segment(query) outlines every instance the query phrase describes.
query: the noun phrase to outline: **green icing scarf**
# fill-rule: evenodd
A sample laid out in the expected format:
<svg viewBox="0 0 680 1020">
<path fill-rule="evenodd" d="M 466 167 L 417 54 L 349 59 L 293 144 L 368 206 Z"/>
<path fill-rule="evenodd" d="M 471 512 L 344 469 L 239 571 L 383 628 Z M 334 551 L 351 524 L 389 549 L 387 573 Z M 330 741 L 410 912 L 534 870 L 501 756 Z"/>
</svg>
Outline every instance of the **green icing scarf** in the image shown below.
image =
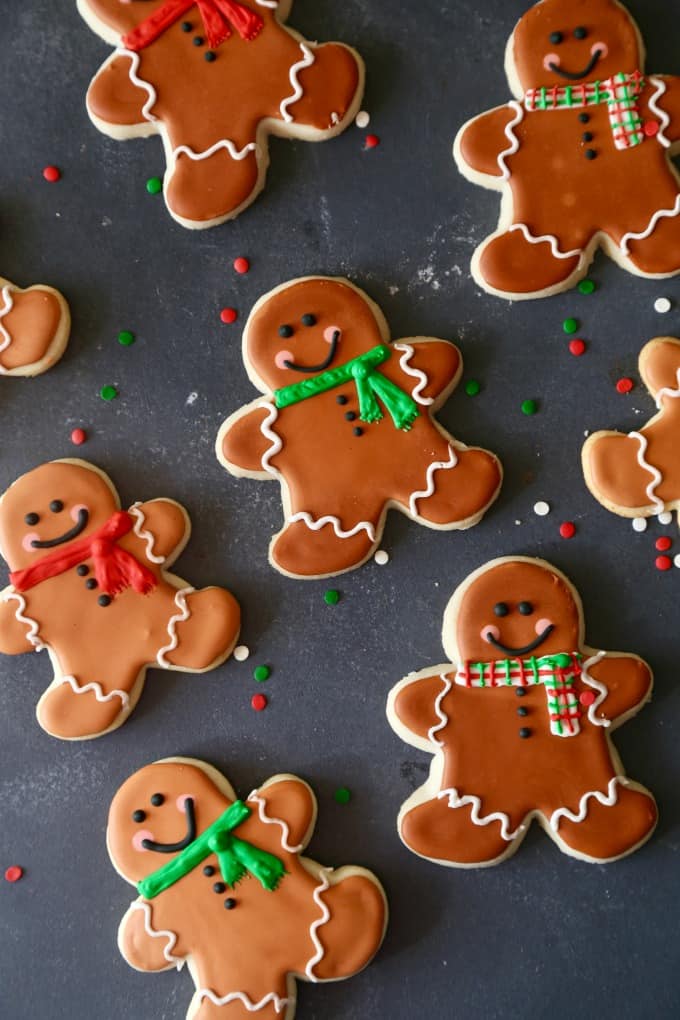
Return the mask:
<svg viewBox="0 0 680 1020">
<path fill-rule="evenodd" d="M 233 887 L 248 873 L 254 876 L 268 891 L 274 891 L 286 872 L 282 862 L 276 856 L 232 835 L 232 831 L 246 820 L 253 812 L 242 801 L 238 800 L 176 857 L 144 879 L 137 883 L 137 890 L 145 899 L 152 899 L 169 888 L 196 868 L 213 852 L 217 855 L 220 871 L 226 884 Z"/>
<path fill-rule="evenodd" d="M 379 422 L 384 416 L 378 402 L 380 400 L 390 415 L 396 429 L 409 430 L 419 414 L 418 406 L 411 396 L 377 370 L 377 366 L 387 361 L 392 355 L 392 350 L 383 343 L 367 352 L 340 365 L 312 377 L 274 391 L 275 406 L 282 409 L 332 389 L 346 382 L 354 381 L 358 395 L 360 420 L 367 423 Z"/>
</svg>

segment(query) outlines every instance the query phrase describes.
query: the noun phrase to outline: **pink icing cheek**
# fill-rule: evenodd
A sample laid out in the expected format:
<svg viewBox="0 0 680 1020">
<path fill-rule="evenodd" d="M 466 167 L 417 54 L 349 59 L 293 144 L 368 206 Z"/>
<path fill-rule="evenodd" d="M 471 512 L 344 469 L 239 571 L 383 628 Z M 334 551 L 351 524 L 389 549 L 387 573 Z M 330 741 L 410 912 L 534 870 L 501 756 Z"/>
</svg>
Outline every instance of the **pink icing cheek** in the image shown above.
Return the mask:
<svg viewBox="0 0 680 1020">
<path fill-rule="evenodd" d="M 341 329 L 337 326 L 330 326 L 325 329 L 323 334 L 324 338 L 327 343 L 332 344 L 336 338 L 336 334 L 342 335 Z"/>
<path fill-rule="evenodd" d="M 195 796 L 188 794 L 182 794 L 177 798 L 176 802 L 176 806 L 179 811 L 183 813 L 185 812 L 186 801 L 189 800 L 195 801 Z"/>
<path fill-rule="evenodd" d="M 275 356 L 275 363 L 278 368 L 282 370 L 288 370 L 289 366 L 285 363 L 288 362 L 293 361 L 293 353 L 287 350 L 282 350 Z"/>
<path fill-rule="evenodd" d="M 591 53 L 594 57 L 598 52 L 601 58 L 605 58 L 608 56 L 609 52 L 608 46 L 603 42 L 599 41 L 594 44 L 591 49 Z"/>
<path fill-rule="evenodd" d="M 70 517 L 76 522 L 78 522 L 80 512 L 83 511 L 89 512 L 89 508 L 83 504 L 77 504 L 71 509 L 70 513 Z"/>
<path fill-rule="evenodd" d="M 149 830 L 141 830 L 136 832 L 131 841 L 134 849 L 139 852 L 148 852 L 146 848 L 142 845 L 144 840 L 149 840 L 153 841 L 154 839 L 153 833 Z"/>
<path fill-rule="evenodd" d="M 552 70 L 550 64 L 558 67 L 561 65 L 561 61 L 559 55 L 555 53 L 549 53 L 544 57 L 543 64 L 544 69 L 549 71 Z"/>
<path fill-rule="evenodd" d="M 35 541 L 40 541 L 40 534 L 32 532 L 25 535 L 22 541 L 22 545 L 23 549 L 29 552 L 34 552 L 36 551 L 32 544 Z"/>
<path fill-rule="evenodd" d="M 542 634 L 549 628 L 553 626 L 553 624 L 551 620 L 547 618 L 542 619 L 538 620 L 535 626 L 535 630 L 538 635 Z"/>
<path fill-rule="evenodd" d="M 484 627 L 480 633 L 483 640 L 488 641 L 486 642 L 491 643 L 491 638 L 495 639 L 497 642 L 500 638 L 500 632 L 498 628 L 494 626 L 490 625 Z"/>
</svg>

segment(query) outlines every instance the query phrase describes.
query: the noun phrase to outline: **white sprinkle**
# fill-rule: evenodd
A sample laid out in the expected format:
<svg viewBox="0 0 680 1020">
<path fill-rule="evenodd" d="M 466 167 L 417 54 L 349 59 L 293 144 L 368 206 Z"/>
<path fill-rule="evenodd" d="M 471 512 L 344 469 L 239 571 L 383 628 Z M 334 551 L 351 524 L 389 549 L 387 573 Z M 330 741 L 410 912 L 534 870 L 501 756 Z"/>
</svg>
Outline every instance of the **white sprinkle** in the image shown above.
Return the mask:
<svg viewBox="0 0 680 1020">
<path fill-rule="evenodd" d="M 673 514 L 669 511 L 664 511 L 658 515 L 658 520 L 660 524 L 665 526 L 671 524 L 673 520 Z"/>
<path fill-rule="evenodd" d="M 674 563 L 676 567 L 680 568 L 680 554 L 676 555 L 674 559 Z"/>
<path fill-rule="evenodd" d="M 521 526 L 522 522 L 520 519 L 516 519 L 515 522 L 514 522 L 516 526 Z"/>
<path fill-rule="evenodd" d="M 545 501 L 538 501 L 534 506 L 534 512 L 537 516 L 542 517 L 547 516 L 550 512 L 551 509 L 549 504 Z"/>
<path fill-rule="evenodd" d="M 632 520 L 632 524 L 633 530 L 638 533 L 643 533 L 647 530 L 648 524 L 647 519 L 639 517 Z"/>
<path fill-rule="evenodd" d="M 198 397 L 198 393 L 194 391 L 194 392 L 190 393 L 186 401 L 186 406 L 190 406 L 194 404 Z"/>
<path fill-rule="evenodd" d="M 367 111 L 361 110 L 357 115 L 355 121 L 357 127 L 361 129 L 365 129 L 369 125 L 370 121 L 370 116 Z"/>
<path fill-rule="evenodd" d="M 247 646 L 243 645 L 238 645 L 234 650 L 233 655 L 236 660 L 240 662 L 244 661 L 248 659 L 250 655 L 250 650 Z"/>
<path fill-rule="evenodd" d="M 386 565 L 389 561 L 389 554 L 384 550 L 378 550 L 374 556 L 374 560 L 378 565 L 382 566 Z"/>
<path fill-rule="evenodd" d="M 654 305 L 654 309 L 657 313 L 662 314 L 666 314 L 671 310 L 672 304 L 669 298 L 664 297 L 660 297 L 655 301 Z"/>
</svg>

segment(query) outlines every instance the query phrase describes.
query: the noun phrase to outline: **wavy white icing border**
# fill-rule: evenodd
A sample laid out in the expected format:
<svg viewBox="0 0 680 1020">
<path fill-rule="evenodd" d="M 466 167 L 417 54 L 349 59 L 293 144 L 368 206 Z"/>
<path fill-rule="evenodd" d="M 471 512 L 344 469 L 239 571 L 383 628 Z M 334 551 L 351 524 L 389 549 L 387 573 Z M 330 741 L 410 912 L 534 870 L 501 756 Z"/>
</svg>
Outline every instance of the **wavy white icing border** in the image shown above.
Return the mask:
<svg viewBox="0 0 680 1020">
<path fill-rule="evenodd" d="M 25 611 L 27 607 L 25 598 L 18 592 L 11 590 L 3 594 L 2 599 L 5 603 L 11 600 L 16 600 L 19 604 L 15 614 L 16 620 L 23 625 L 28 627 L 29 631 L 26 636 L 27 640 L 33 645 L 36 651 L 42 651 L 47 646 L 39 639 L 39 623 L 35 620 L 25 615 Z"/>
<path fill-rule="evenodd" d="M 526 224 L 522 223 L 512 224 L 508 229 L 510 233 L 520 230 L 529 244 L 537 245 L 543 243 L 549 243 L 553 257 L 559 259 L 566 260 L 578 256 L 583 256 L 583 249 L 577 249 L 566 252 L 562 252 L 559 247 L 559 243 L 557 237 L 553 235 L 544 235 L 538 236 L 532 234 Z"/>
<path fill-rule="evenodd" d="M 508 107 L 516 112 L 516 117 L 506 125 L 505 134 L 511 144 L 508 148 L 500 153 L 497 161 L 502 173 L 502 179 L 506 181 L 510 179 L 511 174 L 506 162 L 507 157 L 514 155 L 519 149 L 520 145 L 519 141 L 513 130 L 524 120 L 524 110 L 521 104 L 515 100 L 508 102 Z"/>
<path fill-rule="evenodd" d="M 658 224 L 661 219 L 670 218 L 676 218 L 680 213 L 680 192 L 672 209 L 666 209 L 658 210 L 653 214 L 647 227 L 641 232 L 630 232 L 624 235 L 620 242 L 620 249 L 622 253 L 627 256 L 630 252 L 630 241 L 644 240 L 652 235 Z"/>
<path fill-rule="evenodd" d="M 429 406 L 434 402 L 432 397 L 422 397 L 422 391 L 427 385 L 429 381 L 427 375 L 421 370 L 411 366 L 409 364 L 415 352 L 414 346 L 408 344 L 399 342 L 393 344 L 394 349 L 404 352 L 399 363 L 401 368 L 404 373 L 418 380 L 418 384 L 413 389 L 411 395 L 416 402 L 423 406 Z"/>
<path fill-rule="evenodd" d="M 245 992 L 231 992 L 219 998 L 211 989 L 202 988 L 197 990 L 199 1004 L 206 998 L 216 1006 L 223 1006 L 238 1001 L 243 1005 L 248 1012 L 256 1012 L 268 1005 L 273 1004 L 277 1014 L 282 1012 L 292 1001 L 288 998 L 282 998 L 273 992 L 269 993 L 255 1004 Z"/>
<path fill-rule="evenodd" d="M 648 462 L 646 458 L 646 453 L 648 446 L 648 440 L 642 433 L 634 431 L 629 433 L 629 437 L 636 439 L 639 443 L 639 448 L 637 459 L 640 466 L 652 476 L 652 480 L 649 484 L 646 490 L 646 494 L 649 500 L 655 507 L 658 513 L 665 511 L 665 503 L 656 495 L 655 490 L 663 480 L 663 476 L 659 470 Z"/>
<path fill-rule="evenodd" d="M 287 822 L 281 819 L 267 815 L 266 810 L 266 800 L 262 797 L 258 796 L 256 789 L 248 796 L 247 801 L 257 804 L 260 821 L 266 824 L 275 824 L 280 826 L 282 830 L 282 835 L 281 842 L 284 849 L 293 854 L 298 853 L 304 849 L 303 843 L 293 846 L 289 845 L 290 828 Z"/>
<path fill-rule="evenodd" d="M 77 695 L 93 692 L 97 701 L 101 703 L 105 703 L 116 697 L 120 698 L 123 710 L 128 707 L 130 700 L 128 693 L 119 689 L 115 689 L 105 695 L 102 686 L 97 682 L 93 681 L 81 686 L 73 675 L 64 675 L 59 678 L 59 684 L 68 684 Z"/>
<path fill-rule="evenodd" d="M 12 341 L 12 337 L 8 331 L 3 325 L 2 320 L 13 308 L 14 302 L 11 292 L 13 288 L 9 285 L 5 285 L 0 293 L 4 302 L 4 306 L 0 311 L 0 335 L 3 339 L 0 343 L 0 353 L 4 352 L 10 345 Z M 8 371 L 0 366 L 0 373 L 4 373 Z"/>
<path fill-rule="evenodd" d="M 243 160 L 249 153 L 256 150 L 257 146 L 255 142 L 248 142 L 240 151 L 231 139 L 221 139 L 205 150 L 198 152 L 187 145 L 181 145 L 174 149 L 172 153 L 173 160 L 176 161 L 179 156 L 183 154 L 192 160 L 199 161 L 209 158 L 221 149 L 226 149 L 234 160 L 239 161 Z"/>
<path fill-rule="evenodd" d="M 593 703 L 589 706 L 587 714 L 589 720 L 594 726 L 607 727 L 611 725 L 610 720 L 596 717 L 595 713 L 608 695 L 608 689 L 604 684 L 592 677 L 589 671 L 590 667 L 595 665 L 604 659 L 607 653 L 604 651 L 600 651 L 586 660 L 583 664 L 581 678 L 587 685 L 598 691 L 598 696 Z"/>
<path fill-rule="evenodd" d="M 440 722 L 432 726 L 428 731 L 428 739 L 434 744 L 439 747 L 443 747 L 443 742 L 436 738 L 435 734 L 445 728 L 448 722 L 448 717 L 443 711 L 441 707 L 443 700 L 452 688 L 452 684 L 446 674 L 441 674 L 439 678 L 443 681 L 444 687 L 435 700 L 434 708 Z"/>
<path fill-rule="evenodd" d="M 626 777 L 616 775 L 609 781 L 606 795 L 599 791 L 590 791 L 584 794 L 580 799 L 578 811 L 574 812 L 567 808 L 560 808 L 553 812 L 550 817 L 549 824 L 552 831 L 558 833 L 560 821 L 563 817 L 574 823 L 582 823 L 588 815 L 588 801 L 595 798 L 602 806 L 611 807 L 618 801 L 617 783 L 624 786 L 628 784 Z"/>
<path fill-rule="evenodd" d="M 165 562 L 165 557 L 154 554 L 153 550 L 155 542 L 155 537 L 152 532 L 144 528 L 145 516 L 141 508 L 141 502 L 137 502 L 129 508 L 129 513 L 136 518 L 136 522 L 133 528 L 134 533 L 143 541 L 146 543 L 146 556 L 152 563 L 161 564 Z"/>
<path fill-rule="evenodd" d="M 371 522 L 361 521 L 349 530 L 342 530 L 340 519 L 336 516 L 326 515 L 315 520 L 311 514 L 305 511 L 299 511 L 289 517 L 287 523 L 303 522 L 311 531 L 320 531 L 326 524 L 331 524 L 338 538 L 351 538 L 364 529 L 372 542 L 376 542 L 375 525 Z"/>
<path fill-rule="evenodd" d="M 118 47 L 114 52 L 114 57 L 125 57 L 130 59 L 130 66 L 128 72 L 130 80 L 135 86 L 142 89 L 148 93 L 148 98 L 142 109 L 142 114 L 147 121 L 154 123 L 159 119 L 150 112 L 157 101 L 158 97 L 155 89 L 150 83 L 139 77 L 138 73 L 141 61 L 139 54 L 123 47 Z"/>
<path fill-rule="evenodd" d="M 314 901 L 321 910 L 321 916 L 310 925 L 310 935 L 315 948 L 315 952 L 305 967 L 305 974 L 309 981 L 316 983 L 320 980 L 313 972 L 314 968 L 322 961 L 325 952 L 317 934 L 318 929 L 328 922 L 331 916 L 329 908 L 321 899 L 324 892 L 328 889 L 330 884 L 328 877 L 332 872 L 333 868 L 321 868 L 321 881 L 314 891 L 313 897 Z"/>
<path fill-rule="evenodd" d="M 657 86 L 657 89 L 649 100 L 648 105 L 650 110 L 660 121 L 660 129 L 657 134 L 657 139 L 665 148 L 669 148 L 672 144 L 665 134 L 666 129 L 670 126 L 671 120 L 670 116 L 657 105 L 657 101 L 666 93 L 667 89 L 666 83 L 661 79 L 654 76 L 650 76 L 648 81 L 652 84 Z"/>
<path fill-rule="evenodd" d="M 261 423 L 260 428 L 262 435 L 270 442 L 271 446 L 263 455 L 261 459 L 261 463 L 264 470 L 271 474 L 276 474 L 276 470 L 270 465 L 271 458 L 277 455 L 283 449 L 283 443 L 280 437 L 273 431 L 271 427 L 278 418 L 279 414 L 278 410 L 273 402 L 267 400 L 258 404 L 257 406 L 268 411 L 268 415 Z"/>
<path fill-rule="evenodd" d="M 299 100 L 303 95 L 303 89 L 299 81 L 298 76 L 299 72 L 313 64 L 316 58 L 312 50 L 304 43 L 300 41 L 300 48 L 303 54 L 302 59 L 292 65 L 289 71 L 289 75 L 290 83 L 293 89 L 292 94 L 281 102 L 280 107 L 280 112 L 281 116 L 286 123 L 293 123 L 295 119 L 293 115 L 289 113 L 288 108 Z"/>
<path fill-rule="evenodd" d="M 177 590 L 175 597 L 175 602 L 180 612 L 171 616 L 167 626 L 167 631 L 170 638 L 170 642 L 159 650 L 157 654 L 156 660 L 159 665 L 165 668 L 173 668 L 171 664 L 167 662 L 166 655 L 176 649 L 179 643 L 176 631 L 177 624 L 185 621 L 189 618 L 191 614 L 186 601 L 186 596 L 196 590 L 192 586 L 188 586 Z"/>
<path fill-rule="evenodd" d="M 662 388 L 657 394 L 656 401 L 657 408 L 661 409 L 663 397 L 676 398 L 680 398 L 680 366 L 676 371 L 676 376 L 678 387 L 674 389 L 667 387 Z"/>
<path fill-rule="evenodd" d="M 428 466 L 426 474 L 426 488 L 422 490 L 418 490 L 411 494 L 409 501 L 409 511 L 414 518 L 418 515 L 417 508 L 417 504 L 420 499 L 427 499 L 435 493 L 434 475 L 437 470 L 449 470 L 456 467 L 458 463 L 458 458 L 453 447 L 449 446 L 450 454 L 448 462 L 438 461 L 434 461 Z"/>
<path fill-rule="evenodd" d="M 472 807 L 471 816 L 472 823 L 478 826 L 485 826 L 496 821 L 501 822 L 501 834 L 503 839 L 510 842 L 527 828 L 522 822 L 514 831 L 509 831 L 510 819 L 507 814 L 500 812 L 494 812 L 485 816 L 480 815 L 481 803 L 481 798 L 473 795 L 467 795 L 460 797 L 456 788 L 450 788 L 440 791 L 437 795 L 437 799 L 449 798 L 448 808 L 457 809 L 470 805 Z"/>
<path fill-rule="evenodd" d="M 181 970 L 185 964 L 185 960 L 172 954 L 172 950 L 175 946 L 178 940 L 178 935 L 170 930 L 158 930 L 154 929 L 151 923 L 151 915 L 152 911 L 151 904 L 143 900 L 136 900 L 131 905 L 130 910 L 142 910 L 144 913 L 144 926 L 146 934 L 152 938 L 166 938 L 167 944 L 163 949 L 163 955 L 167 962 L 175 965 L 177 970 Z"/>
</svg>

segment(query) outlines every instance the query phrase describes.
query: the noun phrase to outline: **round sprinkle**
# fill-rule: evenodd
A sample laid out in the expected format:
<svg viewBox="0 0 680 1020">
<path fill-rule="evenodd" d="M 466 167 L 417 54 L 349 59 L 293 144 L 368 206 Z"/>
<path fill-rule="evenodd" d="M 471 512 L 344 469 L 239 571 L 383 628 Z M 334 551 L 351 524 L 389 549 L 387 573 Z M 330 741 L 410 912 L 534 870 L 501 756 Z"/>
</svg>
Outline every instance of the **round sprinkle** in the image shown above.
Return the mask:
<svg viewBox="0 0 680 1020">
<path fill-rule="evenodd" d="M 534 506 L 534 512 L 537 516 L 542 517 L 547 516 L 550 512 L 550 505 L 545 501 L 538 501 Z"/>
<path fill-rule="evenodd" d="M 389 554 L 384 550 L 378 550 L 374 556 L 374 560 L 376 564 L 382 566 L 386 565 L 389 561 Z"/>
<path fill-rule="evenodd" d="M 588 707 L 594 704 L 596 697 L 595 693 L 591 690 L 587 690 L 582 692 L 579 696 L 579 701 L 584 707 Z"/>
<path fill-rule="evenodd" d="M 674 559 L 674 563 L 675 567 L 680 568 L 680 554 L 676 555 Z"/>
<path fill-rule="evenodd" d="M 248 273 L 250 269 L 250 263 L 248 259 L 244 257 L 239 257 L 234 260 L 233 267 L 236 273 L 243 275 Z"/>
<path fill-rule="evenodd" d="M 340 787 L 335 791 L 334 796 L 336 803 L 343 805 L 345 805 L 349 803 L 351 799 L 351 791 L 346 787 Z"/>
<path fill-rule="evenodd" d="M 465 391 L 467 395 L 472 397 L 478 395 L 481 390 L 481 385 L 479 381 L 475 379 L 469 379 L 465 384 Z"/>
<path fill-rule="evenodd" d="M 330 589 L 325 592 L 324 596 L 324 600 L 327 605 L 332 606 L 337 605 L 340 600 L 340 592 L 334 589 Z"/>
<path fill-rule="evenodd" d="M 669 511 L 664 511 L 658 515 L 658 519 L 659 523 L 665 526 L 671 524 L 673 519 L 672 513 Z"/>
<path fill-rule="evenodd" d="M 253 672 L 253 677 L 255 681 L 260 682 L 264 682 L 269 679 L 271 674 L 271 670 L 269 666 L 265 665 L 260 665 L 255 668 Z"/>
<path fill-rule="evenodd" d="M 586 350 L 586 344 L 584 340 L 576 338 L 570 341 L 569 344 L 569 350 L 572 355 L 576 357 L 582 356 Z"/>
<path fill-rule="evenodd" d="M 162 192 L 163 184 L 161 177 L 154 176 L 148 179 L 146 185 L 147 192 L 152 195 L 156 195 Z"/>
<path fill-rule="evenodd" d="M 374 134 L 368 134 L 365 139 L 365 146 L 366 150 L 375 148 L 380 145 L 380 137 Z"/>
<path fill-rule="evenodd" d="M 579 283 L 578 288 L 579 292 L 584 295 L 590 295 L 596 290 L 596 286 L 595 282 L 590 279 L 584 279 Z"/>
<path fill-rule="evenodd" d="M 647 530 L 648 524 L 647 519 L 639 517 L 634 519 L 633 518 L 632 526 L 634 531 L 638 533 L 643 533 Z"/>
<path fill-rule="evenodd" d="M 115 386 L 111 385 L 105 385 L 100 391 L 100 395 L 103 400 L 109 402 L 115 399 L 118 395 L 118 391 Z"/>
<path fill-rule="evenodd" d="M 576 533 L 576 525 L 572 522 L 565 522 L 560 525 L 560 534 L 562 538 L 566 539 L 570 539 L 574 537 Z"/>
<path fill-rule="evenodd" d="M 563 328 L 564 332 L 568 335 L 572 335 L 576 333 L 579 328 L 579 324 L 578 320 L 572 317 L 569 317 L 563 321 Z"/>
<path fill-rule="evenodd" d="M 236 661 L 240 662 L 245 661 L 249 658 L 250 654 L 250 650 L 247 646 L 243 645 L 238 645 L 234 650 L 233 655 Z"/>
<path fill-rule="evenodd" d="M 220 318 L 223 324 L 231 324 L 235 322 L 238 317 L 238 313 L 236 309 L 231 307 L 226 307 L 221 310 L 220 314 Z"/>
<path fill-rule="evenodd" d="M 12 883 L 19 881 L 23 876 L 24 872 L 22 867 L 18 865 L 12 865 L 5 870 L 4 875 L 6 881 Z"/>
<path fill-rule="evenodd" d="M 665 314 L 671 311 L 672 304 L 669 298 L 663 297 L 659 297 L 654 304 L 654 309 L 657 313 L 661 314 Z"/>
<path fill-rule="evenodd" d="M 521 406 L 522 413 L 528 416 L 534 416 L 538 411 L 538 404 L 536 400 L 532 399 L 524 400 Z"/>
<path fill-rule="evenodd" d="M 650 120 L 645 122 L 643 126 L 643 131 L 646 137 L 652 138 L 656 136 L 660 130 L 660 126 L 658 122 Z"/>
<path fill-rule="evenodd" d="M 251 699 L 251 705 L 254 710 L 258 712 L 263 711 L 267 707 L 268 701 L 266 695 L 262 694 L 255 694 Z"/>
<path fill-rule="evenodd" d="M 70 437 L 73 444 L 79 446 L 86 442 L 87 436 L 85 430 L 81 428 L 75 428 L 72 432 Z"/>
<path fill-rule="evenodd" d="M 657 551 L 662 552 L 666 552 L 671 548 L 673 543 L 671 537 L 663 536 L 658 538 L 655 544 Z"/>
<path fill-rule="evenodd" d="M 634 380 L 628 377 L 622 377 L 617 381 L 616 386 L 617 392 L 624 395 L 630 393 L 633 389 L 635 385 Z"/>
<path fill-rule="evenodd" d="M 655 562 L 656 568 L 660 571 L 665 572 L 671 569 L 673 565 L 673 560 L 669 556 L 665 555 L 661 555 L 656 558 Z"/>
<path fill-rule="evenodd" d="M 44 168 L 42 173 L 45 180 L 50 183 L 57 183 L 61 178 L 61 172 L 57 166 L 49 165 Z"/>
<path fill-rule="evenodd" d="M 357 115 L 355 120 L 356 126 L 360 129 L 364 129 L 369 126 L 370 120 L 370 116 L 368 112 L 362 109 Z"/>
<path fill-rule="evenodd" d="M 135 343 L 136 338 L 134 333 L 128 330 L 124 330 L 119 332 L 118 337 L 118 341 L 120 345 L 125 346 L 130 346 Z"/>
</svg>

